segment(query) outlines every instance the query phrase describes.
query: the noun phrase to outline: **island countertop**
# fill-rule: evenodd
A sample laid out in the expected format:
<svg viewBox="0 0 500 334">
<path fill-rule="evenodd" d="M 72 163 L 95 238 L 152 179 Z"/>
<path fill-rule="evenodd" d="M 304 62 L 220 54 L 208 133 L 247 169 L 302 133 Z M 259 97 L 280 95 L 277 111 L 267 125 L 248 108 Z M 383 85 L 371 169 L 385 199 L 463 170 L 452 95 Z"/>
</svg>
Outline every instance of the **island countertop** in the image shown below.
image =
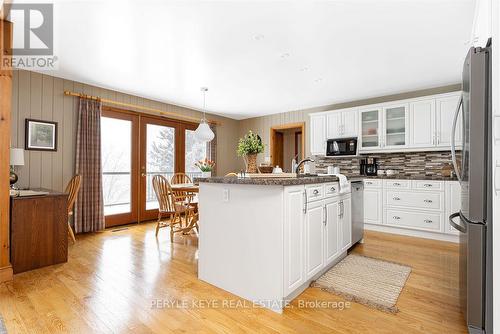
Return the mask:
<svg viewBox="0 0 500 334">
<path fill-rule="evenodd" d="M 274 177 L 270 176 L 269 178 L 254 178 L 246 177 L 242 178 L 238 177 L 221 177 L 199 178 L 195 178 L 194 181 L 196 183 L 209 183 L 232 184 L 245 184 L 254 185 L 277 186 L 287 186 L 296 185 L 313 184 L 335 182 L 339 179 L 335 176 L 311 176 L 301 177 L 279 178 Z"/>
</svg>

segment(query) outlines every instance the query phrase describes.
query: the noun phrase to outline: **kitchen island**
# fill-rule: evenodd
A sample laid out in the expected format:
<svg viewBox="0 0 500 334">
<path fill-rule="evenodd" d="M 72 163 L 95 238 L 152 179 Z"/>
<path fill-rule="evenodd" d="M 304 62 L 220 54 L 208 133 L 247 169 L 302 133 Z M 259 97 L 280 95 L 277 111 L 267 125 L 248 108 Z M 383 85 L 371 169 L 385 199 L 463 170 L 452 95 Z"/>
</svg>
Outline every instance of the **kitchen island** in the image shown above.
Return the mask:
<svg viewBox="0 0 500 334">
<path fill-rule="evenodd" d="M 256 304 L 280 312 L 293 299 L 309 286 L 310 282 L 317 278 L 345 256 L 352 243 L 351 236 L 351 198 L 350 187 L 340 192 L 338 179 L 333 177 L 264 178 L 217 178 L 197 179 L 200 185 L 199 204 L 200 220 L 198 278 Z"/>
</svg>

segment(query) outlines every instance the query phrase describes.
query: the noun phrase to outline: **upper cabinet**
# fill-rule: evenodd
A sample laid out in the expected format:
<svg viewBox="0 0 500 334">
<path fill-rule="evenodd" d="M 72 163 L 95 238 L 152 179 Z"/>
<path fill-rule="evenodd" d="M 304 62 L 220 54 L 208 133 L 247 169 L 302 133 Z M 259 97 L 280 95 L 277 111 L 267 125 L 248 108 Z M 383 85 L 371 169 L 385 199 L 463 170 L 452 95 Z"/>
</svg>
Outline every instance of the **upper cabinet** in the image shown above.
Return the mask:
<svg viewBox="0 0 500 334">
<path fill-rule="evenodd" d="M 410 147 L 415 148 L 439 148 L 445 150 L 451 149 L 451 136 L 453 120 L 459 103 L 460 94 L 453 94 L 448 96 L 442 97 L 435 99 L 426 99 L 417 101 L 410 103 L 410 122 L 411 126 L 410 143 Z M 462 120 L 460 116 L 457 122 L 457 126 L 455 134 L 455 143 L 459 149 L 461 145 L 462 131 Z"/>
<path fill-rule="evenodd" d="M 310 116 L 310 149 L 311 155 L 326 155 L 326 114 L 315 114 Z"/>
<path fill-rule="evenodd" d="M 382 112 L 382 108 L 369 108 L 371 109 L 361 110 L 360 113 L 360 123 L 361 133 L 359 143 L 359 150 L 370 150 L 377 149 L 381 147 L 381 138 L 382 118 L 381 116 Z"/>
<path fill-rule="evenodd" d="M 384 134 L 382 143 L 384 148 L 395 148 L 406 147 L 408 144 L 408 104 L 396 104 L 398 105 L 393 105 L 383 108 L 384 125 L 383 136 Z"/>
<path fill-rule="evenodd" d="M 326 155 L 326 139 L 349 137 L 357 137 L 359 153 L 437 150 L 451 150 L 451 139 L 452 125 L 460 97 L 460 92 L 456 92 L 399 101 L 395 101 L 384 104 L 360 107 L 359 109 L 345 109 L 311 114 L 310 130 L 311 150 L 311 155 Z M 461 149 L 462 121 L 459 116 L 455 137 L 456 148 Z"/>
<path fill-rule="evenodd" d="M 360 151 L 370 151 L 383 149 L 402 148 L 407 146 L 408 140 L 408 104 L 395 104 L 386 106 L 364 109 L 360 111 L 361 118 L 360 122 L 361 126 Z"/>
<path fill-rule="evenodd" d="M 460 95 L 440 98 L 436 100 L 436 146 L 441 147 L 451 148 L 451 137 L 453 120 L 457 109 L 460 98 Z M 455 133 L 455 143 L 459 146 L 461 145 L 462 135 L 462 112 L 458 118 L 457 127 Z"/>
<path fill-rule="evenodd" d="M 327 129 L 326 131 L 328 139 L 339 138 L 343 138 L 358 137 L 358 114 L 356 109 L 344 109 L 340 110 L 332 111 L 326 114 L 327 120 Z"/>
</svg>

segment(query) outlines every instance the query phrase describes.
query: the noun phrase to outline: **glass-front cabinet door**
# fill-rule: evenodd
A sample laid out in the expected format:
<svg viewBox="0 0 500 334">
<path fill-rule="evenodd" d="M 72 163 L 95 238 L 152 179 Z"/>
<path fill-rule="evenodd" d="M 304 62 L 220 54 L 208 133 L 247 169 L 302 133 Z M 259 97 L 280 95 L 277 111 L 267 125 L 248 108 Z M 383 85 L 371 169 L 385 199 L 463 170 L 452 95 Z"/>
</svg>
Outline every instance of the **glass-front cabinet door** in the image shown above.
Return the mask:
<svg viewBox="0 0 500 334">
<path fill-rule="evenodd" d="M 382 126 L 381 115 L 382 109 L 374 108 L 360 111 L 361 134 L 360 138 L 361 142 L 360 146 L 361 150 L 367 150 L 376 149 L 381 147 L 380 135 Z"/>
<path fill-rule="evenodd" d="M 384 108 L 384 137 L 385 137 L 382 141 L 382 147 L 385 148 L 400 147 L 408 145 L 408 104 L 403 104 L 401 105 L 396 105 Z"/>
</svg>

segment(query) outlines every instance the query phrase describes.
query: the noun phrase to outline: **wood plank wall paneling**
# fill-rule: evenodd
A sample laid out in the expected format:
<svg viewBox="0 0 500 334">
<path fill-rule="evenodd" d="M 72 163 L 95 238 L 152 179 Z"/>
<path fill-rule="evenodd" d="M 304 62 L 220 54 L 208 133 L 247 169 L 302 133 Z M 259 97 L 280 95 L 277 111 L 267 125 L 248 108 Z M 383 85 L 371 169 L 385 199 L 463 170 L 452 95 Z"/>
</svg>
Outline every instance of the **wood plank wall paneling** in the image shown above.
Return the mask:
<svg viewBox="0 0 500 334">
<path fill-rule="evenodd" d="M 262 162 L 266 156 L 270 156 L 269 148 L 270 138 L 270 128 L 273 126 L 299 122 L 305 122 L 305 152 L 306 157 L 310 155 L 309 128 L 310 130 L 309 119 L 309 114 L 315 112 L 347 108 L 365 105 L 412 98 L 429 95 L 451 92 L 461 90 L 461 84 L 458 84 L 445 86 L 422 90 L 384 96 L 373 98 L 354 101 L 299 110 L 259 117 L 251 118 L 240 121 L 239 126 L 239 138 L 250 130 L 260 135 L 265 145 L 265 153 L 258 155 L 258 163 Z M 240 159 L 239 169 L 244 168 L 244 163 Z"/>
<path fill-rule="evenodd" d="M 19 186 L 32 188 L 41 187 L 62 191 L 74 173 L 76 146 L 77 114 L 78 98 L 63 95 L 64 90 L 69 90 L 116 100 L 155 108 L 195 117 L 202 116 L 198 111 L 150 100 L 127 94 L 38 73 L 21 70 L 15 70 L 13 74 L 11 141 L 13 147 L 24 147 L 25 125 L 25 118 L 33 118 L 58 122 L 58 152 L 47 152 L 25 151 L 25 166 L 18 167 Z M 217 128 L 217 148 L 218 166 L 217 171 L 220 175 L 239 170 L 239 161 L 236 155 L 236 147 L 239 133 L 238 121 L 215 115 L 209 117 L 223 124 Z"/>
</svg>

